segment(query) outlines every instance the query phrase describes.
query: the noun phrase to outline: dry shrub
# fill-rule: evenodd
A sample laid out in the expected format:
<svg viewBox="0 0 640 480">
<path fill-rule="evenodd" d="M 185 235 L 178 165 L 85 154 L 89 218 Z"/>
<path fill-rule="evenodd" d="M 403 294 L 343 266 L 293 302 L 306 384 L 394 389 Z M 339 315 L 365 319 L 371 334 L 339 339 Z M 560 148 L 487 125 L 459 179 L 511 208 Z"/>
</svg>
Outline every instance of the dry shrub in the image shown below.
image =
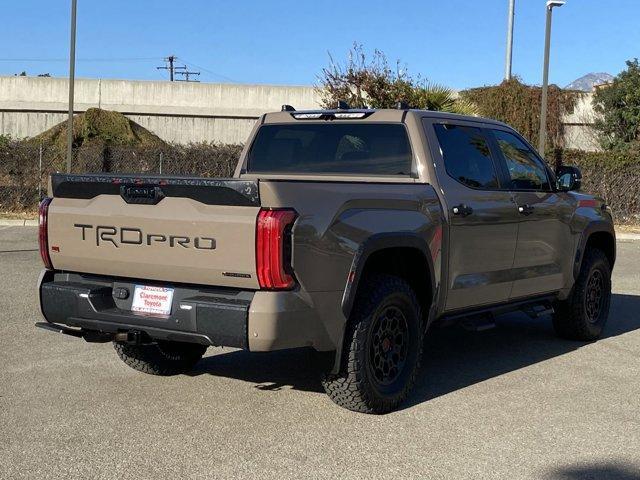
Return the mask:
<svg viewBox="0 0 640 480">
<path fill-rule="evenodd" d="M 541 88 L 524 84 L 515 77 L 510 80 L 503 81 L 500 85 L 476 88 L 461 92 L 461 96 L 477 105 L 481 116 L 495 119 L 510 125 L 520 132 L 533 145 L 538 145 L 541 98 Z M 547 138 L 550 148 L 563 148 L 564 130 L 562 118 L 565 113 L 572 113 L 579 93 L 571 91 L 563 90 L 554 85 L 550 85 L 548 91 L 547 124 Z"/>
</svg>

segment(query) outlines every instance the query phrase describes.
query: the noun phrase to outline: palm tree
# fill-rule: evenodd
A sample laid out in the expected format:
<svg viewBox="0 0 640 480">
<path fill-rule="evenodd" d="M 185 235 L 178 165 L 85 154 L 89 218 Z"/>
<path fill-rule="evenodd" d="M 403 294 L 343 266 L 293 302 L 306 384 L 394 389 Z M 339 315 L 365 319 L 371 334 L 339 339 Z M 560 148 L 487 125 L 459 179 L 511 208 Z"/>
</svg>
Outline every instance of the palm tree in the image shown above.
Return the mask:
<svg viewBox="0 0 640 480">
<path fill-rule="evenodd" d="M 416 107 L 423 108 L 430 110 L 440 111 L 475 116 L 479 116 L 479 108 L 472 102 L 459 96 L 458 93 L 449 88 L 439 84 L 433 83 L 427 83 L 421 87 L 416 87 L 416 94 L 417 98 Z"/>
</svg>

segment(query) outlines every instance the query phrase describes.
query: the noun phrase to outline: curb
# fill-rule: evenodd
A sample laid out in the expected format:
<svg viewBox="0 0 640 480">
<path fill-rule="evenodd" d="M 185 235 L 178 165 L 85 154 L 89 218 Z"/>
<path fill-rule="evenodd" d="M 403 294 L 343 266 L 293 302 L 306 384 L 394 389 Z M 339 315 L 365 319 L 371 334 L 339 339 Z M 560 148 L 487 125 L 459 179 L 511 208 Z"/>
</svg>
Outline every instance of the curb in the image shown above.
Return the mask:
<svg viewBox="0 0 640 480">
<path fill-rule="evenodd" d="M 28 219 L 24 220 L 20 219 L 4 219 L 0 218 L 0 226 L 38 226 L 38 219 Z"/>
<path fill-rule="evenodd" d="M 616 232 L 616 240 L 640 240 L 640 234 L 632 233 L 628 233 Z"/>
</svg>

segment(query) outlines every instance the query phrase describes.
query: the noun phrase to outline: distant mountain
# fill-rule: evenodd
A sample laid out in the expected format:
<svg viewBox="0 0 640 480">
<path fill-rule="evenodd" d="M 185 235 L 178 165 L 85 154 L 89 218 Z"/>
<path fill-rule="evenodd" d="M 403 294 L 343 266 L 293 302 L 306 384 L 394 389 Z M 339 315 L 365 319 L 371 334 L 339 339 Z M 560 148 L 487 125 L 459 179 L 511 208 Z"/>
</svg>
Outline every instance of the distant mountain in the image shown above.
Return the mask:
<svg viewBox="0 0 640 480">
<path fill-rule="evenodd" d="M 592 91 L 594 85 L 598 85 L 610 82 L 615 78 L 611 74 L 603 72 L 599 73 L 595 73 L 591 72 L 575 80 L 566 86 L 565 89 L 578 90 L 588 92 Z"/>
</svg>

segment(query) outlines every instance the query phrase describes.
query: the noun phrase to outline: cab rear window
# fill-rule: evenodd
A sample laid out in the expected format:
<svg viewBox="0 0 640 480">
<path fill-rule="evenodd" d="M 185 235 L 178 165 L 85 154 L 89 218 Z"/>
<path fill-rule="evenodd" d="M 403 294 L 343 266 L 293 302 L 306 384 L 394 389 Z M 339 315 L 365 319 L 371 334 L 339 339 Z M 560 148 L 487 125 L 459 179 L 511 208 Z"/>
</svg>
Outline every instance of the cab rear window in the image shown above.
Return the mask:
<svg viewBox="0 0 640 480">
<path fill-rule="evenodd" d="M 379 175 L 410 175 L 412 162 L 411 150 L 405 127 L 401 124 L 351 123 L 326 122 L 322 123 L 262 125 L 258 131 L 248 155 L 247 171 L 262 173 L 356 174 Z"/>
</svg>

